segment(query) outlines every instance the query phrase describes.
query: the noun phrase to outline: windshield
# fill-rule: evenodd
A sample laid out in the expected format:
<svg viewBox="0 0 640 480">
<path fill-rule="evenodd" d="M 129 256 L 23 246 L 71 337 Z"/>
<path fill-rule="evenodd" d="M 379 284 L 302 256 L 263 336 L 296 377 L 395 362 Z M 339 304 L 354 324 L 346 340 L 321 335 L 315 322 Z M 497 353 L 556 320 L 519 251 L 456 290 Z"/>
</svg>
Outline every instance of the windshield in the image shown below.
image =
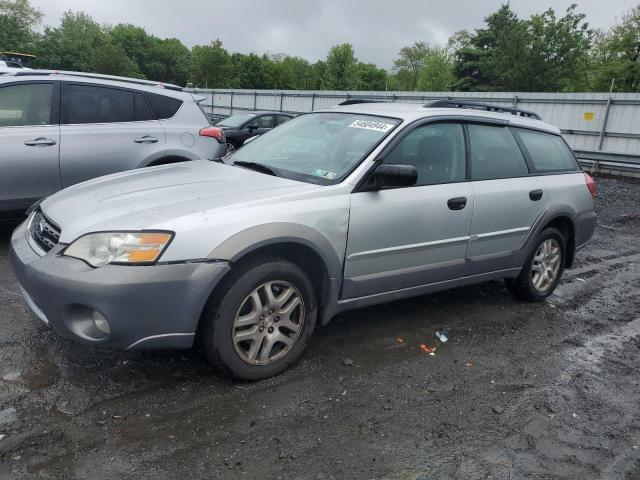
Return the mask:
<svg viewBox="0 0 640 480">
<path fill-rule="evenodd" d="M 295 118 L 249 143 L 228 157 L 227 162 L 248 162 L 257 163 L 268 167 L 280 176 L 297 180 L 320 184 L 334 184 L 340 181 L 401 122 L 397 119 L 358 114 L 338 113 L 312 113 Z"/>
<path fill-rule="evenodd" d="M 241 114 L 237 115 L 234 115 L 227 118 L 216 124 L 219 126 L 230 127 L 235 128 L 240 126 L 249 120 L 256 116 L 253 114 Z"/>
</svg>

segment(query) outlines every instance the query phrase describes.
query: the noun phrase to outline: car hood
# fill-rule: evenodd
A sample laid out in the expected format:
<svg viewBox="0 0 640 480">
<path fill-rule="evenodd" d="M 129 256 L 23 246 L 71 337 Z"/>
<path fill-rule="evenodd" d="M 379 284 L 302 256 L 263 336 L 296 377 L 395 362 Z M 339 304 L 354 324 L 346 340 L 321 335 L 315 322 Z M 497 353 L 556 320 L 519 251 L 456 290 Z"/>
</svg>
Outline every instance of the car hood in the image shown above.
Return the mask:
<svg viewBox="0 0 640 480">
<path fill-rule="evenodd" d="M 196 214 L 203 218 L 216 211 L 263 202 L 276 202 L 283 197 L 316 190 L 322 187 L 272 176 L 246 169 L 208 161 L 193 161 L 115 174 L 88 181 L 63 190 L 46 199 L 41 205 L 42 212 L 62 229 L 60 243 L 69 243 L 85 233 L 98 231 L 166 228 L 179 218 Z"/>
</svg>

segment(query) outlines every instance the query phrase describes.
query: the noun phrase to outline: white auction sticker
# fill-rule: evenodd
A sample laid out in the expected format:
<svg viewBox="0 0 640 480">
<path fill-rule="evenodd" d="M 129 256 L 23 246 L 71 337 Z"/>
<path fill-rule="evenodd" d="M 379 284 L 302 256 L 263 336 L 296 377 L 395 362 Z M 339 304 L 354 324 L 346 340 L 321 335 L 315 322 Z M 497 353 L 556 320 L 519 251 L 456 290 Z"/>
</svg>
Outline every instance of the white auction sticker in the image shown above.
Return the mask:
<svg viewBox="0 0 640 480">
<path fill-rule="evenodd" d="M 377 131 L 385 133 L 393 128 L 393 124 L 389 124 L 381 122 L 372 121 L 366 120 L 357 120 L 350 124 L 348 128 L 357 128 L 370 130 Z"/>
</svg>

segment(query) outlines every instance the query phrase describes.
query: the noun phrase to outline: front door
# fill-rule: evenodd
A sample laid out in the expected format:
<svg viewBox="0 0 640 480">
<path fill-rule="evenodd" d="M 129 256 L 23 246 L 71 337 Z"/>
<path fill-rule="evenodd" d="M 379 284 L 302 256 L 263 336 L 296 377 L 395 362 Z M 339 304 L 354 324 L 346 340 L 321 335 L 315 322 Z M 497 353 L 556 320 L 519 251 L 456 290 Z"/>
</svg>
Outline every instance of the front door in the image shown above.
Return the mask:
<svg viewBox="0 0 640 480">
<path fill-rule="evenodd" d="M 474 200 L 473 190 L 466 178 L 466 160 L 463 127 L 455 123 L 429 123 L 412 129 L 385 157 L 383 163 L 415 166 L 418 171 L 418 180 L 415 186 L 352 194 L 347 250 L 344 269 L 343 298 L 354 298 L 435 283 L 466 276 L 465 256 L 470 232 Z"/>
<path fill-rule="evenodd" d="M 60 132 L 57 113 L 58 82 L 36 81 L 0 86 L 0 172 L 0 215 L 17 213 L 22 214 L 26 208 L 39 199 L 60 190 L 59 154 Z"/>
</svg>

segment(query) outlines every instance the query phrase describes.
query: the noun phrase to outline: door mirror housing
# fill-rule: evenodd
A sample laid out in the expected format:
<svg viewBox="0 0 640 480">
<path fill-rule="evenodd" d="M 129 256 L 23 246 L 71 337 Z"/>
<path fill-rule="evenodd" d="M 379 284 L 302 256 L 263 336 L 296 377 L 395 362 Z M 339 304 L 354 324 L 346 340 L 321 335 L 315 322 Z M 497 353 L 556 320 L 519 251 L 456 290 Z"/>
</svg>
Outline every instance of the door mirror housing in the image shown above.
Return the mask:
<svg viewBox="0 0 640 480">
<path fill-rule="evenodd" d="M 365 185 L 364 190 L 370 191 L 373 190 L 379 190 L 388 188 L 409 187 L 416 184 L 418 177 L 417 169 L 411 165 L 385 164 L 379 164 Z"/>
</svg>

